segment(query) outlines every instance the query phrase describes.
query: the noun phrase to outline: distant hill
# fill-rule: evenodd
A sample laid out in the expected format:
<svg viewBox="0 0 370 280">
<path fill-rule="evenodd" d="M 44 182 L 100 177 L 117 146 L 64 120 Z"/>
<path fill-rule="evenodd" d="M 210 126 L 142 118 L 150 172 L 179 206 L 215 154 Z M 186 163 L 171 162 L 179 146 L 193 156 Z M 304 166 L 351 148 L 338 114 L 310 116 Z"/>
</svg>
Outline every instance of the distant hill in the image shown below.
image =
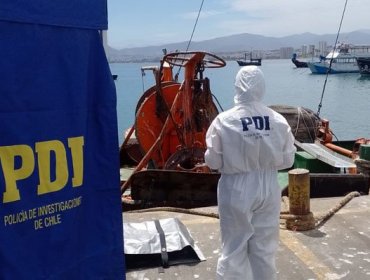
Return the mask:
<svg viewBox="0 0 370 280">
<path fill-rule="evenodd" d="M 201 50 L 216 54 L 231 55 L 237 55 L 254 50 L 261 50 L 266 51 L 279 49 L 283 47 L 292 47 L 297 50 L 303 45 L 317 45 L 321 41 L 326 41 L 329 46 L 334 44 L 336 38 L 336 34 L 328 34 L 320 35 L 309 33 L 305 33 L 282 37 L 270 37 L 246 33 L 243 33 L 201 41 L 193 41 L 190 46 L 190 50 Z M 108 46 L 107 54 L 110 61 L 120 61 L 124 62 L 141 61 L 157 61 L 163 56 L 162 49 L 166 49 L 171 52 L 176 50 L 185 51 L 188 41 L 180 42 L 162 45 L 131 48 L 127 48 L 118 50 Z M 358 30 L 352 32 L 340 34 L 339 41 L 357 45 L 362 44 L 370 44 L 370 30 Z"/>
</svg>

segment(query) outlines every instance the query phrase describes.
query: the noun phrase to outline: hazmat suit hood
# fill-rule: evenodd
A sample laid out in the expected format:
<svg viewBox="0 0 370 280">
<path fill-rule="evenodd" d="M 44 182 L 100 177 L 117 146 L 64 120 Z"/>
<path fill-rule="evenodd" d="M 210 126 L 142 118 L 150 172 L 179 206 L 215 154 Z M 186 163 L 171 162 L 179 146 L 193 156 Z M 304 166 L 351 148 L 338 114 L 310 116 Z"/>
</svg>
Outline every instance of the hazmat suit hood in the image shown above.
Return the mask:
<svg viewBox="0 0 370 280">
<path fill-rule="evenodd" d="M 236 76 L 235 81 L 235 91 L 234 101 L 235 105 L 244 105 L 254 101 L 258 101 L 258 102 L 262 100 L 265 93 L 265 81 L 264 76 L 261 70 L 256 66 L 243 66 L 239 71 Z"/>
</svg>

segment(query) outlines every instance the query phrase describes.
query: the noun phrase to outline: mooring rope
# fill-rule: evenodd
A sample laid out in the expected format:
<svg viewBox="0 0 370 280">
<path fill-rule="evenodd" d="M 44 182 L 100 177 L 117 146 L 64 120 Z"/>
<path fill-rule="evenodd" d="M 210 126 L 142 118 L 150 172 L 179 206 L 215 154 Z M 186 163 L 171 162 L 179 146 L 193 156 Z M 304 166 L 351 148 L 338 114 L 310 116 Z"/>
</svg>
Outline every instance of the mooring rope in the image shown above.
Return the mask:
<svg viewBox="0 0 370 280">
<path fill-rule="evenodd" d="M 346 0 L 345 3 L 339 27 L 336 38 L 332 53 L 333 53 L 332 57 L 330 60 L 328 71 L 326 73 L 326 77 L 324 83 L 323 90 L 321 96 L 320 102 L 318 106 L 318 109 L 317 114 L 319 117 L 322 104 L 327 81 L 330 70 L 331 70 L 334 53 L 335 50 L 337 45 L 338 39 L 342 24 L 346 8 L 348 0 Z"/>
<path fill-rule="evenodd" d="M 214 212 L 206 212 L 199 210 L 189 209 L 185 208 L 169 207 L 156 207 L 152 208 L 142 209 L 138 210 L 126 211 L 123 213 L 136 213 L 155 212 L 164 211 L 171 212 L 175 212 L 179 213 L 195 215 L 211 217 L 212 218 L 219 218 L 219 214 Z"/>
<path fill-rule="evenodd" d="M 318 227 L 325 223 L 325 222 L 343 207 L 350 201 L 354 198 L 357 197 L 361 196 L 361 194 L 359 192 L 355 191 L 348 194 L 335 206 L 329 210 L 325 213 L 321 215 L 317 216 L 315 216 L 315 226 Z"/>
<path fill-rule="evenodd" d="M 350 201 L 354 198 L 362 195 L 359 192 L 355 191 L 348 194 L 342 199 L 332 208 L 319 215 L 315 215 L 313 216 L 314 223 L 314 227 L 317 228 L 321 226 Z M 305 230 L 312 229 L 311 225 L 311 221 L 308 219 L 313 217 L 308 215 L 303 216 L 290 214 L 289 211 L 282 211 L 280 214 L 280 220 L 297 220 L 299 224 L 301 230 Z M 288 209 L 287 203 L 288 204 L 288 197 L 283 197 L 283 203 L 285 204 L 284 209 Z M 307 228 L 304 226 L 307 225 Z M 307 217 L 307 219 L 304 218 Z"/>
<path fill-rule="evenodd" d="M 174 207 L 168 207 L 158 207 L 136 210 L 126 211 L 123 213 L 135 213 L 158 212 L 173 212 L 187 214 L 209 217 L 219 219 L 219 214 L 215 212 L 204 211 L 197 209 L 190 209 Z M 355 191 L 348 194 L 333 207 L 325 212 L 319 215 L 314 215 L 314 223 L 316 229 L 321 226 L 349 202 L 354 198 L 362 195 L 359 192 Z M 293 215 L 289 213 L 289 205 L 289 198 L 285 196 L 282 197 L 283 208 L 280 214 L 280 220 L 299 220 L 301 230 L 305 230 L 305 223 L 307 223 L 307 230 L 312 229 L 310 226 L 310 220 L 311 216 L 306 214 L 307 219 L 299 215 Z"/>
</svg>

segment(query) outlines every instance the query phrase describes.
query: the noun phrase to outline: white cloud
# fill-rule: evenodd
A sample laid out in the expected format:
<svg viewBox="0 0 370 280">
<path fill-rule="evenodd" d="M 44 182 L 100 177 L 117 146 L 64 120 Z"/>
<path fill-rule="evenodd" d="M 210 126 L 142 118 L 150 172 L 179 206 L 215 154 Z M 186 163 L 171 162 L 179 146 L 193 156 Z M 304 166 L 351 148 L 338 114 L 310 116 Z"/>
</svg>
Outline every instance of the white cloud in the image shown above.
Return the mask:
<svg viewBox="0 0 370 280">
<path fill-rule="evenodd" d="M 337 33 L 345 4 L 345 1 L 333 0 L 321 1 L 323 0 L 280 0 L 276 1 L 266 0 L 261 0 L 255 1 L 249 0 L 230 0 L 223 2 L 229 4 L 229 10 L 245 15 L 245 20 L 236 20 L 224 21 L 219 25 L 233 33 L 239 33 L 239 30 L 251 30 L 246 32 L 271 36 L 282 36 L 306 32 L 310 32 L 318 34 L 333 33 Z M 359 29 L 368 29 L 370 26 L 366 4 L 364 0 L 352 0 L 348 1 L 342 26 L 342 32 L 351 31 Z"/>
<path fill-rule="evenodd" d="M 201 11 L 200 18 L 202 18 L 202 19 L 211 17 L 216 16 L 222 14 L 222 12 L 214 10 L 210 10 L 212 11 Z M 192 12 L 188 13 L 185 13 L 180 16 L 184 19 L 191 20 L 195 20 L 197 18 L 198 14 L 198 12 Z"/>
<path fill-rule="evenodd" d="M 197 41 L 241 33 L 249 33 L 267 36 L 279 37 L 307 32 L 318 34 L 335 34 L 338 30 L 344 6 L 346 0 L 217 0 L 207 0 L 203 7 L 193 40 Z M 159 1 L 162 5 L 154 5 L 149 9 L 142 9 L 140 5 L 132 4 L 134 9 L 130 9 L 120 0 L 110 0 L 110 26 L 109 39 L 116 45 L 148 45 L 188 40 L 198 14 L 199 2 L 195 5 L 196 0 L 183 2 L 181 5 L 175 1 Z M 349 0 L 347 6 L 341 30 L 342 33 L 363 29 L 370 29 L 370 20 L 368 13 L 369 0 Z M 195 12 L 184 13 L 186 10 Z M 116 6 L 111 5 L 116 2 Z"/>
</svg>

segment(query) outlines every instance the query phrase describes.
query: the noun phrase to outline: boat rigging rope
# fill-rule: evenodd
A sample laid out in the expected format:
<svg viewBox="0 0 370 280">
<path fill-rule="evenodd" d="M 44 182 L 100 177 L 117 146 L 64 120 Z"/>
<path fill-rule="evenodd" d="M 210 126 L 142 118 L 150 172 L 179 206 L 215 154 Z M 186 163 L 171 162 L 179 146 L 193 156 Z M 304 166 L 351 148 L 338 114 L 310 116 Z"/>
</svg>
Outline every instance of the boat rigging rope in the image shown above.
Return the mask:
<svg viewBox="0 0 370 280">
<path fill-rule="evenodd" d="M 214 94 L 211 94 L 213 98 L 214 98 L 222 112 L 224 111 L 224 110 L 217 98 Z"/>
<path fill-rule="evenodd" d="M 201 5 L 199 9 L 197 17 L 193 28 L 192 33 L 187 46 L 186 51 L 188 51 L 191 42 L 196 28 L 200 15 L 204 1 L 205 0 L 202 0 Z"/>
<path fill-rule="evenodd" d="M 295 138 L 298 135 L 299 129 L 302 129 L 301 124 L 301 120 L 302 120 L 304 128 L 305 128 L 312 143 L 313 143 L 315 139 L 315 134 L 314 136 L 315 131 L 313 131 L 313 136 L 311 133 L 312 128 L 314 128 L 318 126 L 310 116 L 310 114 L 306 109 L 302 107 L 298 107 L 297 110 L 297 122 L 296 124 L 294 133 L 293 134 Z M 311 126 L 306 122 L 305 115 L 308 116 L 311 123 Z"/>
<path fill-rule="evenodd" d="M 195 32 L 196 27 L 200 16 L 201 11 L 203 6 L 204 0 L 202 0 L 201 5 L 199 9 L 197 17 L 194 25 L 193 28 L 190 39 L 189 39 L 186 49 L 186 53 L 189 49 L 193 36 Z M 181 66 L 180 66 L 175 76 L 175 77 L 177 81 L 177 77 L 178 77 L 181 70 Z"/>
<path fill-rule="evenodd" d="M 320 102 L 318 106 L 317 116 L 318 115 L 319 117 L 322 104 L 327 81 L 329 73 L 331 70 L 334 53 L 335 50 L 337 45 L 338 39 L 340 32 L 344 16 L 348 0 L 346 0 L 345 3 L 339 27 L 336 38 L 332 53 L 333 54 L 330 60 L 329 67 L 326 73 L 326 76 L 322 92 Z"/>
</svg>

